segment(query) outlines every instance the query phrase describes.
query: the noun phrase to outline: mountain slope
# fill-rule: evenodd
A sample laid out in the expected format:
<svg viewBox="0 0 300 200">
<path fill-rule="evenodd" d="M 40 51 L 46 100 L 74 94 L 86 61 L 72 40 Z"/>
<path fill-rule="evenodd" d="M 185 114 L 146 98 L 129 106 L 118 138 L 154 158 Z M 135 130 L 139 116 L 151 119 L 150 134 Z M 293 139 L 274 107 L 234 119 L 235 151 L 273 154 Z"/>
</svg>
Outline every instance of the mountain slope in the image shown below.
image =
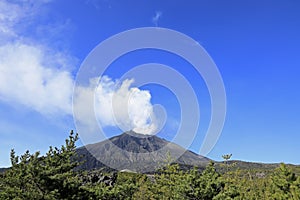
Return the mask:
<svg viewBox="0 0 300 200">
<path fill-rule="evenodd" d="M 149 172 L 154 171 L 168 161 L 168 157 L 173 158 L 179 158 L 176 160 L 172 160 L 172 162 L 178 163 L 183 165 L 204 166 L 210 161 L 208 158 L 198 155 L 190 151 L 184 149 L 178 145 L 167 141 L 156 136 L 144 136 L 130 131 L 101 142 L 99 143 L 91 144 L 77 149 L 78 154 L 84 156 L 85 163 L 80 167 L 88 170 L 93 169 L 97 169 L 108 166 L 118 170 L 129 170 L 139 172 Z"/>
</svg>

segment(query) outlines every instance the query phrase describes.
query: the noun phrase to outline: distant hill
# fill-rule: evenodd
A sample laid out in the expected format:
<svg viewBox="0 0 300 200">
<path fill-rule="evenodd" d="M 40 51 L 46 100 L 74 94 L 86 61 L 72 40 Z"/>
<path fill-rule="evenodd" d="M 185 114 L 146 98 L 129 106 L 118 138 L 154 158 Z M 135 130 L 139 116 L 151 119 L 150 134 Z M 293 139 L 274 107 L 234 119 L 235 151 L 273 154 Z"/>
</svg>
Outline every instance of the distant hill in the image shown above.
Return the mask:
<svg viewBox="0 0 300 200">
<path fill-rule="evenodd" d="M 237 169 L 251 171 L 256 172 L 254 171 L 261 172 L 265 172 L 267 173 L 271 171 L 280 166 L 280 163 L 264 163 L 250 162 L 238 160 L 231 160 L 226 163 L 230 165 L 231 165 L 231 170 L 233 170 Z M 290 167 L 294 174 L 300 175 L 300 167 L 299 165 L 287 164 L 286 165 Z M 214 162 L 217 164 L 215 165 L 217 169 L 222 172 L 226 167 L 224 169 L 225 162 Z"/>
<path fill-rule="evenodd" d="M 173 158 L 180 157 L 176 160 L 172 160 L 173 163 L 177 163 L 183 166 L 195 166 L 204 167 L 209 163 L 210 159 L 199 155 L 191 151 L 183 149 L 181 146 L 170 142 L 156 136 L 146 136 L 130 131 L 101 142 L 85 146 L 77 149 L 77 152 L 85 162 L 80 168 L 88 170 L 105 168 L 104 162 L 110 166 L 114 166 L 118 170 L 128 170 L 138 172 L 152 172 L 157 170 L 158 164 L 165 163 L 168 159 L 168 155 L 171 159 Z M 104 161 L 102 163 L 98 160 Z"/>
<path fill-rule="evenodd" d="M 9 169 L 10 168 L 0 168 L 0 173 L 2 173 Z"/>
</svg>

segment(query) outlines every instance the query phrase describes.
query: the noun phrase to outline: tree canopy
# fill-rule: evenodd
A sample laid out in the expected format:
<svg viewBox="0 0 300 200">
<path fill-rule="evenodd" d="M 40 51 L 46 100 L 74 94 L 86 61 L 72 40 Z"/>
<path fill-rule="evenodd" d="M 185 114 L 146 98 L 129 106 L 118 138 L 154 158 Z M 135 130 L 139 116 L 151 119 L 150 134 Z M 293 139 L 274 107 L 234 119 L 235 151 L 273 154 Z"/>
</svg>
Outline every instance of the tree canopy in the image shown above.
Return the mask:
<svg viewBox="0 0 300 200">
<path fill-rule="evenodd" d="M 6 200 L 22 200 L 24 199 L 43 200 L 94 199 L 108 200 L 113 199 L 119 200 L 128 199 L 175 199 L 207 200 L 228 199 L 271 199 L 284 200 L 289 199 L 300 200 L 300 177 L 295 174 L 290 167 L 282 163 L 277 169 L 266 172 L 258 171 L 250 169 L 248 170 L 233 169 L 228 162 L 232 154 L 224 155 L 225 163 L 222 167 L 226 170 L 218 170 L 213 162 L 207 165 L 206 169 L 202 171 L 195 167 L 189 170 L 181 170 L 178 164 L 169 164 L 165 167 L 159 170 L 154 174 L 140 174 L 128 172 L 121 172 L 103 175 L 104 178 L 97 178 L 100 172 L 91 172 L 79 171 L 75 169 L 80 164 L 76 155 L 76 146 L 75 144 L 78 139 L 78 135 L 71 131 L 69 136 L 64 145 L 59 148 L 50 147 L 46 155 L 41 156 L 39 152 L 31 154 L 28 150 L 22 156 L 17 156 L 14 150 L 11 151 L 11 167 L 0 175 L 0 199 Z M 93 176 L 88 174 L 93 173 Z"/>
</svg>

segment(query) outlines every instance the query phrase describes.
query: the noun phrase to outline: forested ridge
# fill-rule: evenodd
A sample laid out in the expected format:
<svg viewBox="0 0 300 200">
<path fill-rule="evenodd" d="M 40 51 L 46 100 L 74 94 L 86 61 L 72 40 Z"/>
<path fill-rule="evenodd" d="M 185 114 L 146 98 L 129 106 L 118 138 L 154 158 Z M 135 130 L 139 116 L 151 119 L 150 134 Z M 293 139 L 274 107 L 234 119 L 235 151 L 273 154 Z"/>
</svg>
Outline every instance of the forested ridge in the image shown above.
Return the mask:
<svg viewBox="0 0 300 200">
<path fill-rule="evenodd" d="M 285 164 L 281 164 L 275 169 L 262 170 L 256 169 L 240 169 L 235 166 L 235 162 L 228 162 L 230 155 L 225 155 L 223 158 L 227 161 L 223 163 L 216 163 L 210 162 L 204 170 L 200 170 L 195 168 L 188 170 L 182 170 L 179 165 L 170 163 L 153 174 L 142 174 L 126 172 L 79 171 L 75 169 L 81 164 L 76 157 L 76 147 L 75 143 L 78 138 L 78 134 L 74 134 L 72 130 L 70 135 L 63 146 L 56 148 L 50 147 L 46 155 L 42 156 L 37 152 L 33 154 L 27 152 L 20 156 L 16 156 L 14 150 L 11 151 L 11 159 L 12 167 L 0 174 L 0 199 L 14 200 L 23 200 L 31 199 L 35 200 L 80 199 L 102 199 L 106 200 L 115 199 L 188 199 L 196 200 L 222 199 L 269 199 L 284 200 L 289 199 L 300 200 L 300 176 L 295 172 L 300 168 L 293 168 Z"/>
</svg>

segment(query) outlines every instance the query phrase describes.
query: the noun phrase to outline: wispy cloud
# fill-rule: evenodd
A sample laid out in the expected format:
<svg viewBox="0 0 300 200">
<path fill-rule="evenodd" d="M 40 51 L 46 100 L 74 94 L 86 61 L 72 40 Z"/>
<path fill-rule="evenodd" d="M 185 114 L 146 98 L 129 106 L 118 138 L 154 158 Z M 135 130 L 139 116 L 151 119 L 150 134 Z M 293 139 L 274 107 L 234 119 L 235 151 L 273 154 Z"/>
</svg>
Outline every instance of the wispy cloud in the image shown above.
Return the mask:
<svg viewBox="0 0 300 200">
<path fill-rule="evenodd" d="M 13 43 L 0 46 L 0 57 L 5 59 L 0 59 L 0 99 L 9 103 L 19 103 L 35 110 L 43 114 L 49 114 L 62 113 L 71 114 L 71 99 L 73 84 L 73 80 L 71 74 L 65 70 L 60 70 L 66 63 L 63 56 L 56 54 L 47 54 L 43 48 L 19 43 Z M 49 61 L 52 60 L 49 67 Z"/>
<path fill-rule="evenodd" d="M 155 16 L 152 17 L 152 23 L 156 26 L 158 26 L 159 21 L 162 15 L 162 12 L 160 11 L 156 11 Z"/>
<path fill-rule="evenodd" d="M 42 0 L 36 1 L 32 0 L 20 1 L 12 1 L 2 0 L 0 3 L 0 44 L 5 41 L 9 41 L 13 39 L 19 39 L 24 38 L 24 31 L 32 25 L 39 17 L 45 5 L 52 1 L 50 0 Z"/>
<path fill-rule="evenodd" d="M 99 10 L 105 8 L 112 8 L 112 4 L 116 4 L 118 2 L 111 0 L 86 0 L 85 2 L 86 4 L 91 5 L 97 10 Z"/>
<path fill-rule="evenodd" d="M 58 113 L 71 114 L 71 100 L 73 84 L 72 74 L 66 69 L 70 69 L 73 62 L 72 56 L 56 50 L 39 43 L 35 38 L 27 37 L 25 33 L 29 26 L 31 27 L 40 16 L 39 9 L 50 1 L 29 1 L 0 1 L 0 79 L 0 101 L 12 104 L 17 103 L 31 108 L 40 113 L 48 115 Z M 38 31 L 39 26 L 35 27 Z"/>
<path fill-rule="evenodd" d="M 8 3 L 7 1 L 0 1 L 0 38 L 2 38 L 0 41 L 0 42 L 4 40 L 12 37 L 16 37 L 17 35 L 15 32 L 14 27 L 18 22 L 23 15 L 23 12 L 20 6 L 17 4 Z"/>
</svg>

